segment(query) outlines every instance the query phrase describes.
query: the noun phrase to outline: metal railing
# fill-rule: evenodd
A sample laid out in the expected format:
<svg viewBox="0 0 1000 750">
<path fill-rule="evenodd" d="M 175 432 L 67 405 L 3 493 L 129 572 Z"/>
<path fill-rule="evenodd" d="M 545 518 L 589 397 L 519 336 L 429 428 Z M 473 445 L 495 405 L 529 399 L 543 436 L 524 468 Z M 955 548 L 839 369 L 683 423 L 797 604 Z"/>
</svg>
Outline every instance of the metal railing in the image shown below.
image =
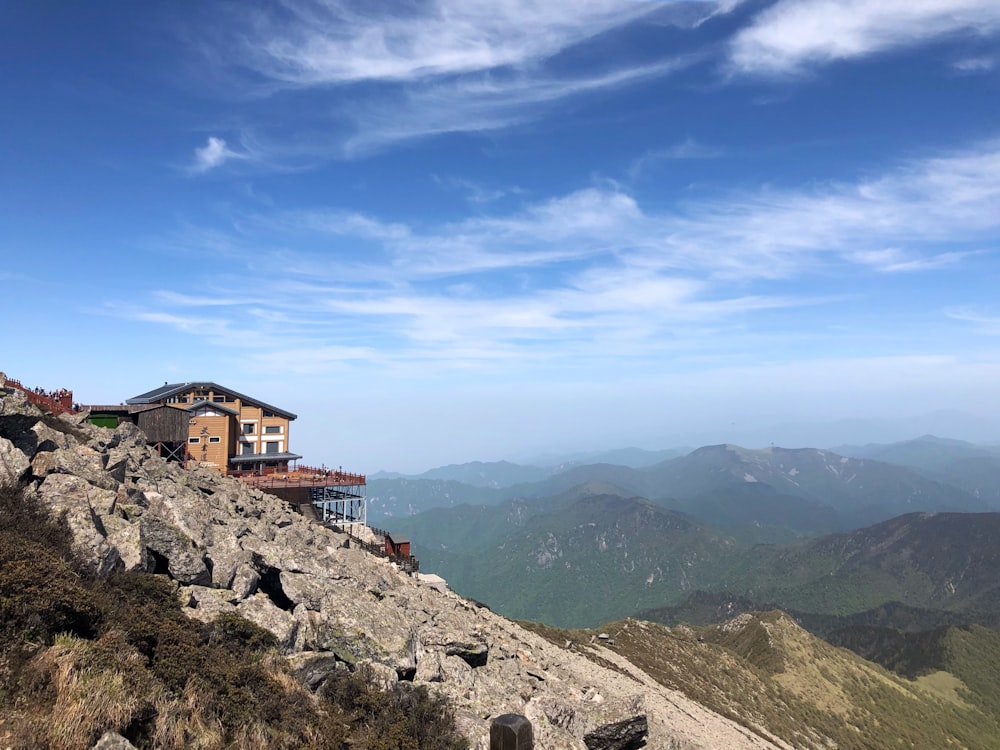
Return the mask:
<svg viewBox="0 0 1000 750">
<path fill-rule="evenodd" d="M 30 389 L 24 386 L 19 380 L 7 377 L 5 381 L 6 385 L 10 386 L 24 393 L 30 402 L 41 408 L 56 414 L 76 413 L 73 403 L 73 396 L 72 391 L 67 391 L 55 398 L 44 393 L 40 393 L 35 389 Z"/>
<path fill-rule="evenodd" d="M 419 560 L 411 555 L 394 555 L 387 552 L 385 544 L 386 531 L 372 527 L 366 527 L 381 539 L 381 543 L 366 541 L 354 535 L 349 527 L 341 527 L 336 524 L 330 524 L 333 528 L 347 534 L 352 544 L 375 556 L 386 559 L 400 566 L 401 569 L 408 573 L 419 573 Z"/>
<path fill-rule="evenodd" d="M 301 467 L 299 469 L 282 471 L 273 468 L 265 469 L 263 473 L 252 471 L 230 471 L 227 475 L 237 477 L 246 483 L 260 488 L 289 487 L 359 486 L 366 484 L 366 475 L 337 471 L 328 470 L 322 473 L 318 470 L 304 472 Z"/>
</svg>

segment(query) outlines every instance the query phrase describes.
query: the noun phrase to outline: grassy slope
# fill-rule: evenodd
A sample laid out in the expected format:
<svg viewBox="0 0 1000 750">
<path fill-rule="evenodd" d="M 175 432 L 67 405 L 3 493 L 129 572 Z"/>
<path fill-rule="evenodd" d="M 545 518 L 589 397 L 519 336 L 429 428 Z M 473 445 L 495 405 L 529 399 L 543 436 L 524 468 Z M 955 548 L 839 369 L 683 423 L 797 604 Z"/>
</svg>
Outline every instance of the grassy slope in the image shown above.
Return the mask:
<svg viewBox="0 0 1000 750">
<path fill-rule="evenodd" d="M 987 749 L 1000 747 L 1000 729 L 995 716 L 969 694 L 963 682 L 938 677 L 934 683 L 907 681 L 843 649 L 835 648 L 805 632 L 783 613 L 772 612 L 761 615 L 745 615 L 725 625 L 702 628 L 672 628 L 630 619 L 603 626 L 614 642 L 610 647 L 660 682 L 765 736 L 778 736 L 796 748 L 825 748 L 832 742 L 841 750 L 876 750 L 901 747 L 930 748 L 962 747 Z M 572 641 L 576 649 L 599 659 L 589 644 L 589 633 L 536 626 L 538 631 L 557 642 Z"/>
</svg>

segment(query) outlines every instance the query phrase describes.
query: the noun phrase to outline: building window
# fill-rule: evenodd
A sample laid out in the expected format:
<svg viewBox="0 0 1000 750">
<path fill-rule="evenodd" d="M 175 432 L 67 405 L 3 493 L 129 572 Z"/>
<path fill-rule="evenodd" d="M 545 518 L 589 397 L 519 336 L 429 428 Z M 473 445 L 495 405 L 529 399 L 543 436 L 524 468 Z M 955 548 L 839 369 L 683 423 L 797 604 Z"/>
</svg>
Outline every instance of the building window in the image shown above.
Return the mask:
<svg viewBox="0 0 1000 750">
<path fill-rule="evenodd" d="M 194 412 L 195 416 L 225 416 L 222 412 L 216 410 L 208 406 L 204 406 L 199 408 Z"/>
<path fill-rule="evenodd" d="M 196 444 L 200 443 L 200 437 L 189 437 L 189 444 Z"/>
<path fill-rule="evenodd" d="M 271 411 L 267 410 L 263 410 L 263 416 L 266 417 L 275 417 L 276 415 Z"/>
<path fill-rule="evenodd" d="M 254 455 L 254 447 L 252 444 L 246 443 L 242 445 L 241 455 Z"/>
<path fill-rule="evenodd" d="M 279 443 L 276 441 L 265 443 L 265 452 L 268 454 L 275 454 L 279 453 Z"/>
<path fill-rule="evenodd" d="M 242 423 L 242 430 L 243 434 L 248 435 L 255 434 L 256 430 L 256 425 L 252 423 Z"/>
<path fill-rule="evenodd" d="M 211 443 L 220 443 L 221 441 L 221 437 L 217 436 L 210 436 L 208 442 Z"/>
<path fill-rule="evenodd" d="M 266 434 L 280 434 L 282 430 L 280 425 L 271 425 L 267 426 L 266 425 L 264 430 Z"/>
</svg>

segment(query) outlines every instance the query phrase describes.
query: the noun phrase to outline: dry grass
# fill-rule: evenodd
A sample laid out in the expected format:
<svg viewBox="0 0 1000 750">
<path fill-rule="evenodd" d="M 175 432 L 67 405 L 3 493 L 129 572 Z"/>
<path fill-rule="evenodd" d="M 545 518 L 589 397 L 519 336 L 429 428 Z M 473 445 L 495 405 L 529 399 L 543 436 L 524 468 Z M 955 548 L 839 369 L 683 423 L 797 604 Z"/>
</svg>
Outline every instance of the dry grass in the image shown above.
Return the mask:
<svg viewBox="0 0 1000 750">
<path fill-rule="evenodd" d="M 942 671 L 936 671 L 920 677 L 914 681 L 917 686 L 930 692 L 938 697 L 963 708 L 968 708 L 969 704 L 961 697 L 961 691 L 968 691 L 968 688 L 963 681 L 948 672 Z"/>
<path fill-rule="evenodd" d="M 36 736 L 54 750 L 69 750 L 90 745 L 107 730 L 118 730 L 129 725 L 133 720 L 150 712 L 158 695 L 155 683 L 145 669 L 143 657 L 116 632 L 109 632 L 98 640 L 91 641 L 70 636 L 59 636 L 51 647 L 41 652 L 32 665 L 40 678 L 48 680 L 49 687 L 54 693 L 54 703 L 43 724 L 36 726 Z"/>
</svg>

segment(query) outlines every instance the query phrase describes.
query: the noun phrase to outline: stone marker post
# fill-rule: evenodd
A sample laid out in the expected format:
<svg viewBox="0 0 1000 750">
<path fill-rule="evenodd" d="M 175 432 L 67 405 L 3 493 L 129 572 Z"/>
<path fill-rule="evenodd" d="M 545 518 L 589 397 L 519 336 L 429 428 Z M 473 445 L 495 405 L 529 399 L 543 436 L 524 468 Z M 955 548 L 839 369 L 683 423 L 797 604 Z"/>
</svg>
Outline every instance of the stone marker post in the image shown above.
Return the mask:
<svg viewBox="0 0 1000 750">
<path fill-rule="evenodd" d="M 494 719 L 491 724 L 490 731 L 490 750 L 533 750 L 533 734 L 531 722 L 524 716 L 516 714 L 504 714 Z"/>
</svg>

